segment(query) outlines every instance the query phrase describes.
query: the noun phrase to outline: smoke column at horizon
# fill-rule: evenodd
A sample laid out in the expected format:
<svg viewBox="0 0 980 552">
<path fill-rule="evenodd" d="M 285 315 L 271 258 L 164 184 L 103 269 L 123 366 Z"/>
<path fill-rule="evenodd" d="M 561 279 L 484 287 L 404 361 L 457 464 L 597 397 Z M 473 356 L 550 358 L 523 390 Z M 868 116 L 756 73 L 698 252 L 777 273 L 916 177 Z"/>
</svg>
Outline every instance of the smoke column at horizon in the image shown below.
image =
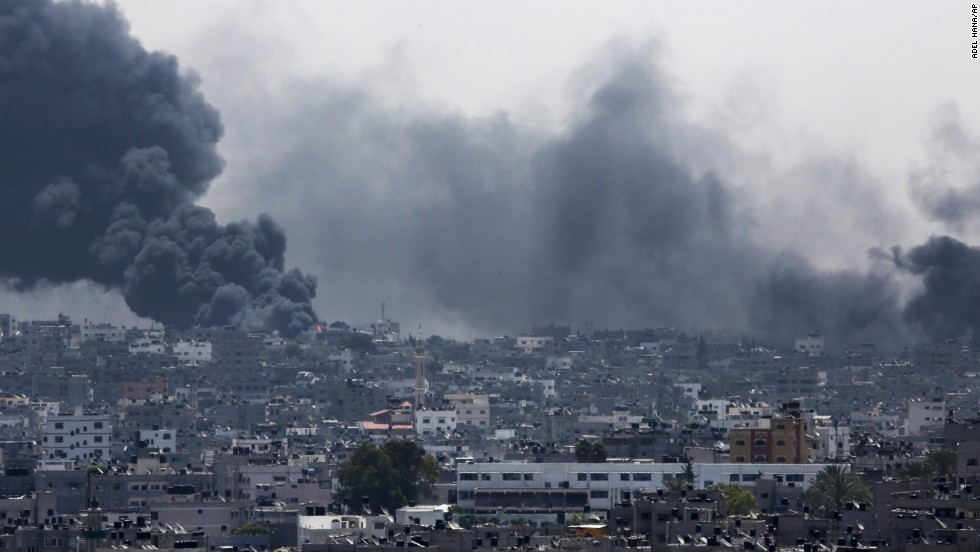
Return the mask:
<svg viewBox="0 0 980 552">
<path fill-rule="evenodd" d="M 128 306 L 138 315 L 176 326 L 234 324 L 249 328 L 278 330 L 290 336 L 309 327 L 316 320 L 311 301 L 316 292 L 316 278 L 285 266 L 286 237 L 282 228 L 268 216 L 222 225 L 210 210 L 193 204 L 223 168 L 215 147 L 223 132 L 218 112 L 198 93 L 196 77 L 182 73 L 174 56 L 143 50 L 116 9 L 77 2 L 15 1 L 0 3 L 0 129 L 0 217 L 4 222 L 4 238 L 0 243 L 0 275 L 17 289 L 30 289 L 41 283 L 62 283 L 86 280 L 121 291 Z"/>
</svg>

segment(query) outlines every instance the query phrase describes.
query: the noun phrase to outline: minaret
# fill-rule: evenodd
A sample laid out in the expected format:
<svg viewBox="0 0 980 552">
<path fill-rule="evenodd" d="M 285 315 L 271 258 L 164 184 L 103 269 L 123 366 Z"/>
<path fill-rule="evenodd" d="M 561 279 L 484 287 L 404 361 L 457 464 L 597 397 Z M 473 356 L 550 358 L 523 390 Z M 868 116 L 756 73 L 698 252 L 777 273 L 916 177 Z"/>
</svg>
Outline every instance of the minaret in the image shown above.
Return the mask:
<svg viewBox="0 0 980 552">
<path fill-rule="evenodd" d="M 415 393 L 415 409 L 420 410 L 423 405 L 425 397 L 425 353 L 423 349 L 423 343 L 420 330 L 419 338 L 416 341 L 415 353 L 416 371 L 416 379 L 414 391 Z"/>
<path fill-rule="evenodd" d="M 102 513 L 97 499 L 92 499 L 90 506 L 85 512 L 85 525 L 82 533 L 85 543 L 86 552 L 93 552 L 102 547 L 103 540 L 107 536 L 107 531 L 103 529 L 102 520 Z"/>
</svg>

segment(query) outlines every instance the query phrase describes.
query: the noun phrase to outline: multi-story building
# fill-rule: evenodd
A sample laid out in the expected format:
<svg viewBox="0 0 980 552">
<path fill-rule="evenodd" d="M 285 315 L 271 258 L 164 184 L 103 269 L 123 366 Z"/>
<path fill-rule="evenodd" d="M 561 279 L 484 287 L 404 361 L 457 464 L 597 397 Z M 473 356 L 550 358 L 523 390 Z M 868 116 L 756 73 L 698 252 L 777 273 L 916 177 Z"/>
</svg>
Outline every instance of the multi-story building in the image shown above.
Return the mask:
<svg viewBox="0 0 980 552">
<path fill-rule="evenodd" d="M 730 430 L 730 457 L 732 462 L 739 464 L 743 463 L 766 464 L 803 463 L 809 461 L 809 449 L 806 445 L 806 421 L 800 418 L 759 419 L 760 427 L 734 428 Z"/>
<path fill-rule="evenodd" d="M 212 344 L 207 341 L 184 340 L 173 343 L 173 353 L 177 360 L 183 363 L 196 365 L 207 362 L 211 362 L 212 358 Z"/>
<path fill-rule="evenodd" d="M 592 463 L 563 462 L 559 463 L 467 463 L 457 465 L 458 504 L 464 509 L 478 514 L 514 511 L 581 511 L 586 504 L 593 510 L 608 510 L 615 504 L 641 489 L 662 488 L 684 474 L 685 464 L 632 461 L 628 462 Z M 759 480 L 773 480 L 779 485 L 800 487 L 805 491 L 827 464 L 697 464 L 692 464 L 695 475 L 695 486 L 708 488 L 716 483 L 733 483 L 753 489 Z"/>
<path fill-rule="evenodd" d="M 455 411 L 458 424 L 469 424 L 481 428 L 485 428 L 489 427 L 490 415 L 489 395 L 485 394 L 449 394 L 444 397 L 446 402 L 450 404 Z"/>
<path fill-rule="evenodd" d="M 456 410 L 416 410 L 413 414 L 413 421 L 416 434 L 420 436 L 426 436 L 439 435 L 447 433 L 451 433 L 456 430 L 457 425 Z"/>
<path fill-rule="evenodd" d="M 919 435 L 928 430 L 941 430 L 946 416 L 946 406 L 945 401 L 941 398 L 935 398 L 929 401 L 921 400 L 913 400 L 909 402 L 908 409 L 908 414 L 905 424 L 905 435 Z"/>
<path fill-rule="evenodd" d="M 92 462 L 101 459 L 107 461 L 109 457 L 112 431 L 109 415 L 98 415 L 60 415 L 49 418 L 42 434 L 42 444 L 47 459 L 59 459 L 87 461 Z"/>
</svg>

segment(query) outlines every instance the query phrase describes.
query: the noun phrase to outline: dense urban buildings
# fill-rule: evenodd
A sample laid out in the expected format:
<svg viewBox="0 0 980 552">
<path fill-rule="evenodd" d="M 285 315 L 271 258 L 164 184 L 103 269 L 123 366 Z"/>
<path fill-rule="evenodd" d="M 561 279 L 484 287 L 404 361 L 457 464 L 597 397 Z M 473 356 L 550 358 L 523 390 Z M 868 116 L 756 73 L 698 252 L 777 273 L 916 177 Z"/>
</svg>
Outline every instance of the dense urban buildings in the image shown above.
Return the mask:
<svg viewBox="0 0 980 552">
<path fill-rule="evenodd" d="M 980 510 L 971 503 L 980 472 L 980 420 L 975 392 L 980 366 L 979 352 L 954 342 L 915 344 L 888 354 L 871 344 L 845 348 L 815 332 L 789 343 L 731 332 L 686 333 L 671 328 L 581 332 L 566 326 L 543 326 L 526 333 L 463 342 L 436 336 L 403 338 L 391 319 L 358 328 L 343 322 L 320 323 L 292 338 L 234 328 L 126 328 L 89 320 L 20 321 L 7 314 L 0 349 L 0 546 L 15 550 L 109 550 L 152 546 L 158 549 L 237 550 L 443 547 L 461 551 L 517 546 L 570 547 L 587 540 L 617 549 L 679 550 L 703 546 L 922 549 L 937 541 L 974 551 Z M 411 450 L 430 460 L 414 464 L 424 472 L 403 472 Z M 828 496 L 828 484 L 849 490 Z"/>
</svg>

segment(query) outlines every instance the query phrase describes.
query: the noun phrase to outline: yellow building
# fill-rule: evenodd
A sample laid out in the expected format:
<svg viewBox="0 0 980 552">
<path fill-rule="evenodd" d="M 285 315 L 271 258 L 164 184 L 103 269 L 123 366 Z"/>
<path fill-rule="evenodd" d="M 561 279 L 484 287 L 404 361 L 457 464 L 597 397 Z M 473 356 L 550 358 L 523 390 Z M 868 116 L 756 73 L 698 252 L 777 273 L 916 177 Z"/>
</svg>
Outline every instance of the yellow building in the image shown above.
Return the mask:
<svg viewBox="0 0 980 552">
<path fill-rule="evenodd" d="M 809 461 L 809 448 L 806 442 L 806 424 L 803 418 L 775 418 L 762 420 L 760 426 L 755 428 L 733 428 L 730 432 L 730 460 L 734 463 L 805 463 Z"/>
</svg>

